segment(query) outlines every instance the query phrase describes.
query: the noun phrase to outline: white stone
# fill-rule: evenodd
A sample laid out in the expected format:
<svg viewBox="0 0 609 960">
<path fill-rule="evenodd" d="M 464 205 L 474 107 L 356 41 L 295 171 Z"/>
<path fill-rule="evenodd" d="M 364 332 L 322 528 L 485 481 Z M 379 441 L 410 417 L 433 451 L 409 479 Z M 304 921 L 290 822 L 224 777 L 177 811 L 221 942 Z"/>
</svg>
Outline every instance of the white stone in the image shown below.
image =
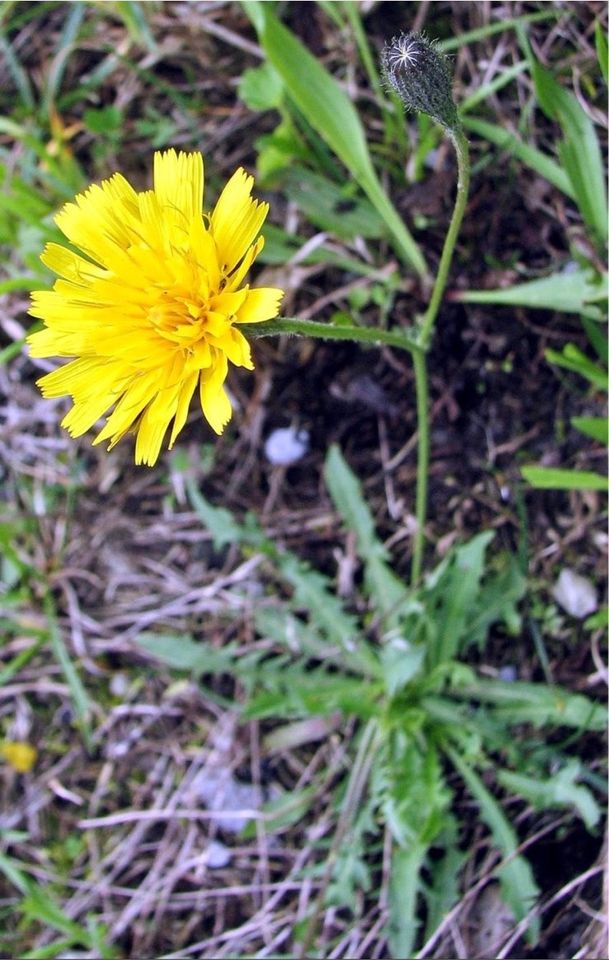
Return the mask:
<svg viewBox="0 0 609 960">
<path fill-rule="evenodd" d="M 553 591 L 554 600 L 569 614 L 579 619 L 585 618 L 597 609 L 598 602 L 596 589 L 590 581 L 569 568 L 565 568 L 561 572 Z"/>
<path fill-rule="evenodd" d="M 309 451 L 309 433 L 305 430 L 288 427 L 275 429 L 266 439 L 264 449 L 267 460 L 274 465 L 288 466 L 298 461 Z"/>
<path fill-rule="evenodd" d="M 208 845 L 206 851 L 206 864 L 209 869 L 219 869 L 228 866 L 231 861 L 232 857 L 230 849 L 220 842 L 213 839 Z"/>
</svg>

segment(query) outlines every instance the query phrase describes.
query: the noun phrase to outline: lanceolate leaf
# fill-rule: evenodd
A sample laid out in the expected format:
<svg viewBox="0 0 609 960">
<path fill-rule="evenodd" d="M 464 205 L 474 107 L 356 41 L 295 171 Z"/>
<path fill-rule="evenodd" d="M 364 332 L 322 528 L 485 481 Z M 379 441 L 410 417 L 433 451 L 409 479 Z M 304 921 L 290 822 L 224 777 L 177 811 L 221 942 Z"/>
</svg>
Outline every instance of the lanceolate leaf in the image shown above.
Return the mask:
<svg viewBox="0 0 609 960">
<path fill-rule="evenodd" d="M 587 436 L 608 446 L 609 440 L 608 434 L 609 430 L 609 421 L 607 417 L 573 417 L 571 420 L 572 425 L 579 431 L 583 433 Z"/>
<path fill-rule="evenodd" d="M 594 305 L 607 295 L 607 273 L 596 278 L 588 271 L 576 270 L 572 272 L 566 271 L 504 289 L 482 290 L 472 290 L 451 293 L 451 299 L 462 302 L 483 303 L 511 306 L 523 306 L 533 308 L 553 310 L 570 313 L 578 313 L 595 319 L 600 318 L 601 309 Z"/>
<path fill-rule="evenodd" d="M 383 545 L 377 537 L 372 516 L 369 508 L 363 497 L 360 484 L 348 466 L 338 447 L 332 445 L 326 459 L 325 468 L 325 478 L 331 497 L 349 529 L 356 534 L 358 554 L 364 562 L 367 589 L 376 609 L 384 618 L 384 626 L 396 626 L 398 622 L 397 618 L 398 608 L 407 595 L 406 585 L 393 573 L 387 562 L 389 558 Z"/>
<path fill-rule="evenodd" d="M 562 726 L 582 730 L 604 730 L 607 723 L 607 712 L 603 704 L 597 703 L 580 694 L 572 694 L 559 687 L 550 687 L 540 684 L 521 682 L 512 683 L 495 680 L 478 679 L 475 683 L 452 688 L 452 695 L 464 700 L 476 700 L 493 705 L 497 714 L 508 723 L 529 723 L 537 727 L 551 726 L 558 727 Z"/>
<path fill-rule="evenodd" d="M 518 919 L 522 919 L 535 904 L 539 891 L 534 879 L 530 865 L 524 857 L 517 854 L 518 838 L 500 806 L 487 789 L 474 769 L 454 750 L 447 748 L 446 752 L 463 779 L 469 791 L 478 802 L 481 816 L 491 831 L 495 843 L 508 862 L 497 871 L 506 901 Z M 537 939 L 539 924 L 536 919 L 532 920 L 527 932 L 528 939 L 533 942 Z"/>
<path fill-rule="evenodd" d="M 257 4 L 250 2 L 246 6 L 256 8 L 251 13 L 269 61 L 282 78 L 289 95 L 308 122 L 331 148 L 365 192 L 386 223 L 393 236 L 397 248 L 404 259 L 412 265 L 421 276 L 426 276 L 427 269 L 424 257 L 382 187 L 372 164 L 362 124 L 353 105 L 338 83 L 308 50 L 275 16 L 269 4 Z"/>
<path fill-rule="evenodd" d="M 590 471 L 547 467 L 532 465 L 521 467 L 521 472 L 524 479 L 534 487 L 539 489 L 584 490 L 590 490 L 607 491 L 608 487 L 607 477 Z"/>
<path fill-rule="evenodd" d="M 539 103 L 546 114 L 559 122 L 565 137 L 559 148 L 562 163 L 569 177 L 582 217 L 595 234 L 599 241 L 604 242 L 607 237 L 607 212 L 605 182 L 602 157 L 598 139 L 592 122 L 574 95 L 560 85 L 550 72 L 543 68 L 535 59 L 531 58 L 532 71 Z"/>
</svg>

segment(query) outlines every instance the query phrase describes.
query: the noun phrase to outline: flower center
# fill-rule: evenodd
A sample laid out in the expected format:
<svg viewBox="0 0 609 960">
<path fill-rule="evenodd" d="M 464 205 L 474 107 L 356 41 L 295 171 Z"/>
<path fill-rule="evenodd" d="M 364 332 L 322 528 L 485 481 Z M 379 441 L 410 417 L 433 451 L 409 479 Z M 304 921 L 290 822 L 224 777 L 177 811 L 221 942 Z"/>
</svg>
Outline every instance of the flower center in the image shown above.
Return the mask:
<svg viewBox="0 0 609 960">
<path fill-rule="evenodd" d="M 148 319 L 157 333 L 165 339 L 183 348 L 191 347 L 202 339 L 209 331 L 209 322 L 208 317 L 209 307 L 206 302 L 185 295 L 163 290 L 160 294 L 155 304 L 148 310 Z"/>
</svg>

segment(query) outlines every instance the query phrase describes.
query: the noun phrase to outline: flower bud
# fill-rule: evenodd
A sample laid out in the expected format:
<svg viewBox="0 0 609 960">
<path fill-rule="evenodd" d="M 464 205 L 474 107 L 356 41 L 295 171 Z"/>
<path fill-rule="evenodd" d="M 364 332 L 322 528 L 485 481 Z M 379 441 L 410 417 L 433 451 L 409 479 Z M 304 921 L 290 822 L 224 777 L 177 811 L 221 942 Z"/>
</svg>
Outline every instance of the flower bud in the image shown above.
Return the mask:
<svg viewBox="0 0 609 960">
<path fill-rule="evenodd" d="M 391 39 L 384 47 L 381 56 L 381 62 L 386 81 L 393 87 L 402 100 L 407 109 L 423 112 L 431 116 L 434 120 L 450 130 L 456 130 L 459 126 L 457 111 L 452 96 L 452 79 L 447 60 L 434 43 L 419 33 L 405 33 Z"/>
</svg>

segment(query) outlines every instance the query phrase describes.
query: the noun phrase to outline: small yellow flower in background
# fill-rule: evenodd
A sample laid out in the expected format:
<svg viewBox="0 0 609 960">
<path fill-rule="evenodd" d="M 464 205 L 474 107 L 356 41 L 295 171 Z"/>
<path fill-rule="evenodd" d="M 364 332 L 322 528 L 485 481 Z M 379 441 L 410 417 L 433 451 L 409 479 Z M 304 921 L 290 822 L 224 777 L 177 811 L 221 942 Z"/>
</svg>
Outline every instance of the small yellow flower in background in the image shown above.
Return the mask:
<svg viewBox="0 0 609 960">
<path fill-rule="evenodd" d="M 275 318 L 283 292 L 275 288 L 252 288 L 242 282 L 265 240 L 258 235 L 268 212 L 268 204 L 251 199 L 253 180 L 241 167 L 228 181 L 211 215 L 203 215 L 204 167 L 201 153 L 185 154 L 170 150 L 154 155 L 154 189 L 137 193 L 120 173 L 88 189 L 62 208 L 55 222 L 82 256 L 56 243 L 49 243 L 40 259 L 59 276 L 52 290 L 34 292 L 30 314 L 45 321 L 45 328 L 27 337 L 32 357 L 61 356 L 75 359 L 37 381 L 45 397 L 71 396 L 74 404 L 62 422 L 72 437 L 83 435 L 103 414 L 109 414 L 94 444 L 108 440 L 110 450 L 129 430 L 136 431 L 135 463 L 155 464 L 171 420 L 170 448 L 184 425 L 193 393 L 198 384 L 202 412 L 214 431 L 220 435 L 233 413 L 224 386 L 229 362 L 253 370 L 249 344 L 236 325 Z"/>
<path fill-rule="evenodd" d="M 16 771 L 20 773 L 26 773 L 31 770 L 37 758 L 37 750 L 32 746 L 26 742 L 18 741 L 6 741 L 0 744 L 0 756 Z"/>
</svg>

